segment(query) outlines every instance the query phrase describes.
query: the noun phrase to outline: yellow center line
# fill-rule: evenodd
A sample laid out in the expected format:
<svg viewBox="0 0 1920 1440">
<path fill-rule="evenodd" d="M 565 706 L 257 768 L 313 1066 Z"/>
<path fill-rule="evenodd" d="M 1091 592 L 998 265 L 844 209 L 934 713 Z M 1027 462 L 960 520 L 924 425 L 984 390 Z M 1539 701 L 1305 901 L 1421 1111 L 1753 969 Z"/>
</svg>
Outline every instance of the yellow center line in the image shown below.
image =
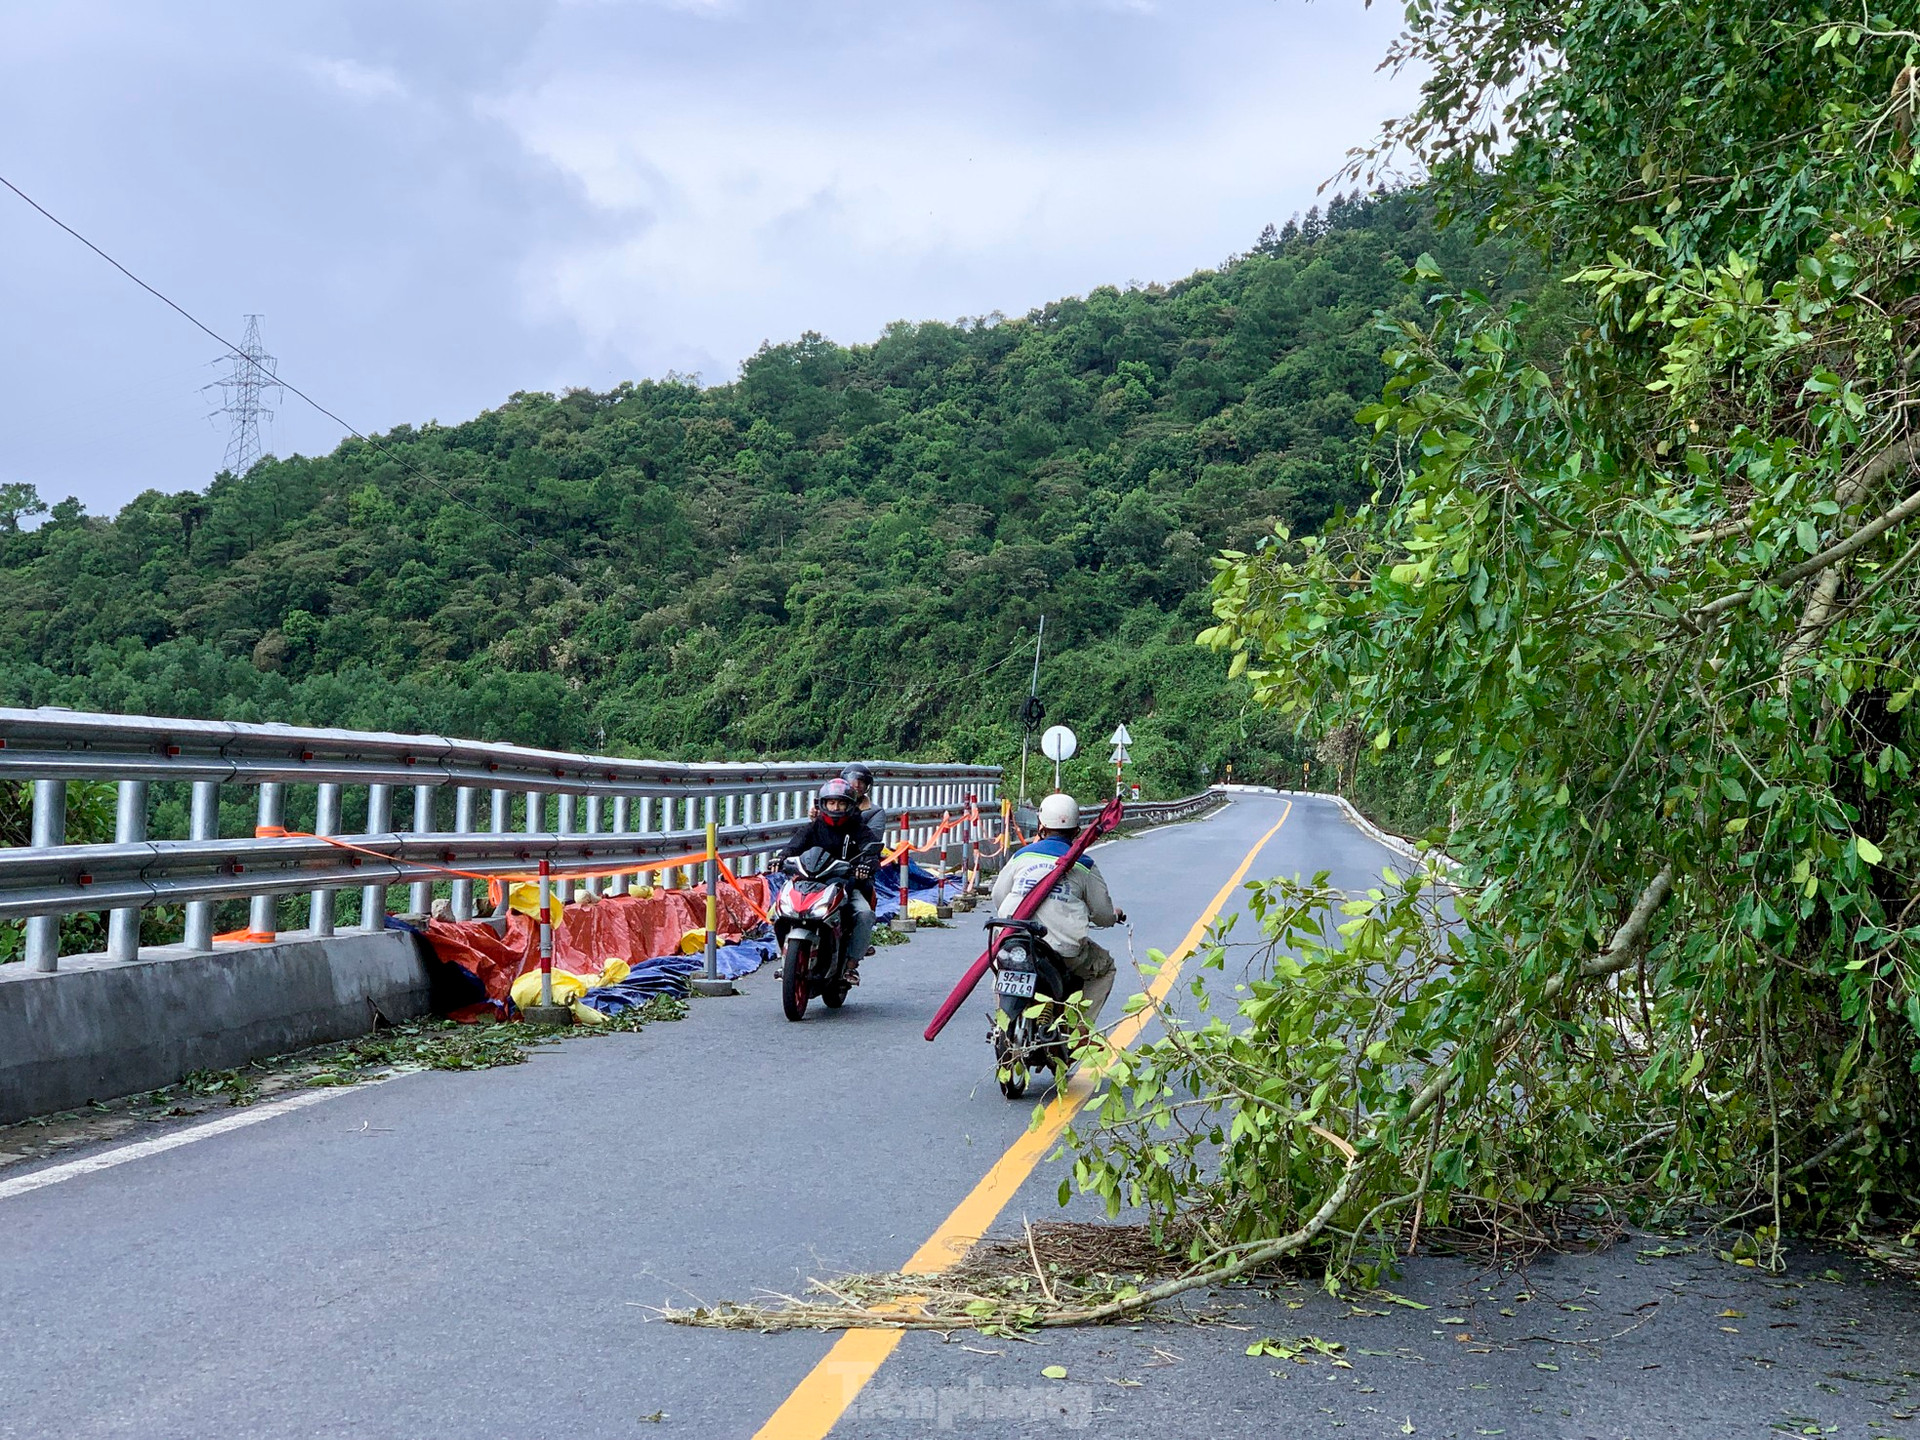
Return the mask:
<svg viewBox="0 0 1920 1440">
<path fill-rule="evenodd" d="M 1084 1067 L 1048 1106 L 1039 1123 L 1020 1136 L 901 1269 L 906 1274 L 938 1274 L 952 1267 L 978 1242 L 1091 1095 L 1101 1077 Z M 904 1330 L 865 1328 L 847 1330 L 755 1435 L 754 1440 L 823 1440 L 901 1341 Z M 1115 1048 L 1126 1048 L 1136 1040 L 1178 978 L 1181 968 L 1242 882 L 1261 850 L 1286 822 L 1293 806 L 1290 800 L 1278 821 L 1255 843 L 1167 959 L 1147 988 L 1148 1004 L 1121 1020 L 1109 1037 Z"/>
</svg>

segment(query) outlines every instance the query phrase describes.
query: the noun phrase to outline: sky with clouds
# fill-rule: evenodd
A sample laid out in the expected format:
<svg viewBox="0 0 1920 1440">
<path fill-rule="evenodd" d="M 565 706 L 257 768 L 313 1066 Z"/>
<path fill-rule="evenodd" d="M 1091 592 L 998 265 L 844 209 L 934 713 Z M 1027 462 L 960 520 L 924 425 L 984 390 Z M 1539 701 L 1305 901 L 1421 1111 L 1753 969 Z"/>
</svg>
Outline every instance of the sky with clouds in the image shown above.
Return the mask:
<svg viewBox="0 0 1920 1440">
<path fill-rule="evenodd" d="M 892 320 L 1012 313 L 1104 283 L 1176 279 L 1251 244 L 1264 224 L 1305 209 L 1351 149 L 1411 102 L 1412 79 L 1378 74 L 1397 10 L 1353 0 L 278 0 L 271 5 L 180 0 L 0 0 L 0 173 L 225 336 L 256 311 L 282 374 L 361 429 L 469 417 L 520 390 L 557 390 L 677 372 L 725 382 L 760 344 L 816 330 L 847 344 L 870 339 Z M 0 482 L 24 481 L 107 514 L 142 490 L 204 487 L 225 451 L 216 345 L 6 192 L 0 192 Z M 324 452 L 342 431 L 287 395 L 268 433 L 276 454 Z"/>
</svg>

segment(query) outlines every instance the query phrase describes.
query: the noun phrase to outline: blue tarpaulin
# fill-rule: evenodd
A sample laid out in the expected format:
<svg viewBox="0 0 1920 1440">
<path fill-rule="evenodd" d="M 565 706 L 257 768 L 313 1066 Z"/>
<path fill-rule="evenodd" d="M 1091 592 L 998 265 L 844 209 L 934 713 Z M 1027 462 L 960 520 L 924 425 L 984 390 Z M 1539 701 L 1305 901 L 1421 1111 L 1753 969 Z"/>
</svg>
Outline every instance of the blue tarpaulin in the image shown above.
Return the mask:
<svg viewBox="0 0 1920 1440">
<path fill-rule="evenodd" d="M 949 875 L 943 880 L 933 872 L 924 869 L 916 863 L 909 862 L 908 882 L 911 899 L 932 903 L 949 902 L 962 891 L 963 879 L 960 875 Z M 896 864 L 883 871 L 877 882 L 876 918 L 882 922 L 896 918 L 900 910 L 898 886 L 899 868 Z"/>
<path fill-rule="evenodd" d="M 688 955 L 676 954 L 652 958 L 634 965 L 627 978 L 616 984 L 590 989 L 582 998 L 582 1003 L 611 1016 L 639 1006 L 657 995 L 685 996 L 689 991 L 691 978 L 705 972 L 704 953 Z M 751 973 L 779 955 L 771 936 L 763 932 L 760 938 L 748 937 L 736 944 L 717 947 L 716 966 L 720 978 L 733 979 Z"/>
</svg>

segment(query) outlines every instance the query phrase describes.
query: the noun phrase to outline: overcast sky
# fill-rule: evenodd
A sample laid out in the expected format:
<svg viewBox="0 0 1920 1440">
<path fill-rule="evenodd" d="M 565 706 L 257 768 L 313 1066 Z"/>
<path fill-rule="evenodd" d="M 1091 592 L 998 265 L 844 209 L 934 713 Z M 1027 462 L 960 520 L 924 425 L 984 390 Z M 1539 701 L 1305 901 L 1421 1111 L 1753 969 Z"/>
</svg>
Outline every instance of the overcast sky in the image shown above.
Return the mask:
<svg viewBox="0 0 1920 1440">
<path fill-rule="evenodd" d="M 1251 245 L 1262 225 L 1307 207 L 1350 149 L 1410 102 L 1412 81 L 1375 74 L 1398 10 L 1349 0 L 894 0 L 166 0 L 0 0 L 0 173 L 225 336 L 258 311 L 282 373 L 361 429 L 468 417 L 523 389 L 595 388 L 673 371 L 724 382 L 759 344 L 814 329 L 847 344 L 870 339 L 890 320 L 1012 313 L 1104 283 L 1175 279 Z M 0 476 L 108 513 L 142 490 L 202 487 L 220 466 L 227 422 L 212 418 L 220 347 L 0 190 Z M 325 452 L 342 432 L 288 395 L 268 436 L 275 454 Z"/>
</svg>

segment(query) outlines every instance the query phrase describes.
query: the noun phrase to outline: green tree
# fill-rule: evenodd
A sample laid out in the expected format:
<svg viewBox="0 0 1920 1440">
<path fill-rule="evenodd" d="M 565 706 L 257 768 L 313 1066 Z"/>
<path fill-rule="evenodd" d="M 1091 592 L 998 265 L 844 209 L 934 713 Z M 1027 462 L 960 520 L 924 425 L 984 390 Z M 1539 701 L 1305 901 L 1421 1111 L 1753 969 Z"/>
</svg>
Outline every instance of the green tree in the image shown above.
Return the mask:
<svg viewBox="0 0 1920 1440">
<path fill-rule="evenodd" d="M 1502 278 L 1512 246 L 1443 235 L 1421 194 L 1344 201 L 1313 240 L 1299 236 L 1164 287 L 1103 288 L 1012 318 L 893 325 L 871 345 L 840 346 L 817 335 L 763 348 L 728 386 L 649 382 L 557 396 L 524 393 L 461 425 L 416 427 L 216 478 L 204 494 L 142 495 L 111 519 L 71 516 L 0 544 L 0 693 L 7 701 L 467 733 L 684 758 L 882 752 L 1004 762 L 1018 756 L 1023 654 L 1044 612 L 1051 641 L 1042 681 L 1053 714 L 1094 735 L 1126 720 L 1140 739 L 1140 777 L 1154 793 L 1189 790 L 1229 752 L 1245 778 L 1296 773 L 1298 744 L 1283 725 L 1244 713 L 1246 689 L 1186 643 L 1206 619 L 1204 556 L 1283 522 L 1305 530 L 1366 499 L 1354 407 L 1386 378 L 1371 334 L 1375 310 L 1420 314 L 1397 276 L 1423 250 L 1490 284 Z"/>
<path fill-rule="evenodd" d="M 1839 18 L 1808 0 L 1473 5 L 1416 3 L 1398 52 L 1431 68 L 1419 110 L 1388 132 L 1430 170 L 1456 221 L 1521 234 L 1565 268 L 1541 302 L 1493 298 L 1422 256 L 1408 278 L 1442 289 L 1426 318 L 1383 317 L 1391 379 L 1363 416 L 1382 436 L 1371 503 L 1298 541 L 1286 529 L 1221 563 L 1207 645 L 1231 654 L 1261 703 L 1433 782 L 1434 839 L 1462 863 L 1451 902 L 1393 874 L 1363 897 L 1272 884 L 1256 906 L 1273 951 L 1232 1024 L 1178 1033 L 1129 1062 L 1079 1172 L 1091 1190 L 1193 1211 L 1211 1243 L 1254 1242 L 1232 1264 L 1260 1263 L 1332 1233 L 1384 1245 L 1412 1215 L 1457 1223 L 1599 1192 L 1652 1204 L 1707 1202 L 1755 1233 L 1770 1264 L 1785 1225 L 1860 1229 L 1913 1224 L 1920 1097 L 1920 879 L 1910 705 L 1920 683 L 1920 450 L 1909 365 L 1920 341 L 1920 164 L 1910 140 L 1920 38 L 1870 10 Z"/>
</svg>

